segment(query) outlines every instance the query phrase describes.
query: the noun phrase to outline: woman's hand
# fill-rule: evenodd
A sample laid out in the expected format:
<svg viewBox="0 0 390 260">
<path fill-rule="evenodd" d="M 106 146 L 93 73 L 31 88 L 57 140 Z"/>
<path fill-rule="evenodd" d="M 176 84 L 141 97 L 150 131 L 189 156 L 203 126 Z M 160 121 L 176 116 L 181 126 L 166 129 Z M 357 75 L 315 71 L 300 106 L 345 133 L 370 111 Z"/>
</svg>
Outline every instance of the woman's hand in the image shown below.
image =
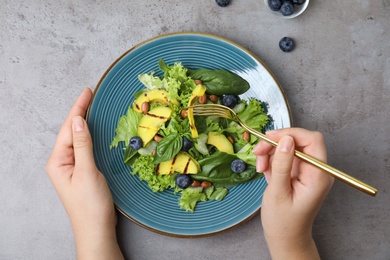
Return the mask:
<svg viewBox="0 0 390 260">
<path fill-rule="evenodd" d="M 264 172 L 268 185 L 264 193 L 261 216 L 265 236 L 273 259 L 320 259 L 312 236 L 312 225 L 317 214 L 334 181 L 334 179 L 319 169 L 294 157 L 294 148 L 325 162 L 327 158 L 326 149 L 322 134 L 298 128 L 290 128 L 268 132 L 267 137 L 279 143 L 276 149 L 265 141 L 260 141 L 256 146 L 253 151 L 257 158 L 257 171 Z"/>
<path fill-rule="evenodd" d="M 92 93 L 90 89 L 86 88 L 79 97 L 71 109 L 69 114 L 62 126 L 58 135 L 55 146 L 49 159 L 46 166 L 46 170 L 56 190 L 59 197 L 67 212 L 71 222 L 76 242 L 77 259 L 123 259 L 122 255 L 117 244 L 115 228 L 117 219 L 113 202 L 110 192 L 104 177 L 97 169 L 94 160 L 92 148 L 92 142 L 86 121 L 84 119 L 89 103 L 92 97 Z"/>
</svg>

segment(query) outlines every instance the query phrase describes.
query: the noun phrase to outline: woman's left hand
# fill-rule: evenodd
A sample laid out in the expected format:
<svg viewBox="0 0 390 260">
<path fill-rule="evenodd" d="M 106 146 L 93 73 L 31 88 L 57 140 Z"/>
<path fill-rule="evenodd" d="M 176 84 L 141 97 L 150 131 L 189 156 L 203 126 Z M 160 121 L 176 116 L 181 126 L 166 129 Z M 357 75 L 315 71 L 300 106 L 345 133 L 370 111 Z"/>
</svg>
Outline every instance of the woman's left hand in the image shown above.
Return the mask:
<svg viewBox="0 0 390 260">
<path fill-rule="evenodd" d="M 89 103 L 92 97 L 92 93 L 90 89 L 86 88 L 79 97 L 71 109 L 69 114 L 62 126 L 58 135 L 54 148 L 46 166 L 46 170 L 60 199 L 66 210 L 71 222 L 76 242 L 77 259 L 118 259 L 122 258 L 116 239 L 116 232 L 115 228 L 117 220 L 113 201 L 108 186 L 104 177 L 97 168 L 94 161 L 91 136 L 89 132 L 87 123 L 84 119 Z"/>
</svg>

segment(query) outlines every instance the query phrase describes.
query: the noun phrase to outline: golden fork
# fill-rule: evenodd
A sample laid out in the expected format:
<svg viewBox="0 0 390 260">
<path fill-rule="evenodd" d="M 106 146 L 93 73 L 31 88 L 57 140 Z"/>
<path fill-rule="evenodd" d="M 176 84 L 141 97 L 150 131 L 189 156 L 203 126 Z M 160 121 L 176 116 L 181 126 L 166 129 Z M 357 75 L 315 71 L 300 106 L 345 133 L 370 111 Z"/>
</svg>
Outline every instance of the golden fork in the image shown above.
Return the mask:
<svg viewBox="0 0 390 260">
<path fill-rule="evenodd" d="M 332 176 L 353 187 L 363 192 L 372 196 L 375 196 L 377 192 L 377 189 L 337 169 L 313 157 L 299 151 L 295 150 L 295 156 L 306 162 L 311 164 L 323 170 Z M 266 141 L 275 147 L 277 146 L 277 143 L 272 140 L 268 138 L 264 134 L 253 129 L 244 124 L 233 110 L 228 107 L 222 105 L 216 104 L 204 104 L 200 105 L 195 105 L 187 108 L 189 109 L 193 109 L 194 115 L 199 116 L 212 116 L 225 118 L 230 119 L 238 123 L 246 130 L 252 134 Z"/>
</svg>

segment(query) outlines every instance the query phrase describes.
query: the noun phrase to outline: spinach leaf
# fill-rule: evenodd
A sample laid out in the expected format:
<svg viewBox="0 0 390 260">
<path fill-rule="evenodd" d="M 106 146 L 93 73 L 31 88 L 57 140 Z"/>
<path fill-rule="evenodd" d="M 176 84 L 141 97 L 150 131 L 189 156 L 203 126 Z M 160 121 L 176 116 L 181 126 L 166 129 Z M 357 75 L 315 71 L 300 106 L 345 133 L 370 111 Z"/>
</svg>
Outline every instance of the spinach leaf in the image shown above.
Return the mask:
<svg viewBox="0 0 390 260">
<path fill-rule="evenodd" d="M 193 79 L 201 80 L 207 89 L 208 94 L 220 95 L 227 94 L 239 95 L 245 93 L 250 87 L 249 83 L 241 77 L 228 71 L 224 70 L 210 70 L 201 68 L 203 69 L 192 70 L 188 70 L 188 75 Z"/>
<path fill-rule="evenodd" d="M 241 173 L 235 173 L 230 169 L 231 162 L 237 158 L 236 156 L 222 152 L 217 151 L 210 156 L 203 158 L 198 161 L 201 166 L 202 171 L 196 174 L 192 175 L 193 179 L 201 181 L 208 181 L 212 183 L 217 187 L 231 187 L 243 183 L 255 180 L 263 176 L 263 174 L 257 172 L 254 166 L 248 164 L 245 171 Z"/>
<path fill-rule="evenodd" d="M 123 161 L 124 161 L 125 164 L 129 166 L 132 166 L 133 163 L 138 156 L 139 156 L 138 151 L 131 148 L 129 144 L 126 148 Z"/>
<path fill-rule="evenodd" d="M 153 163 L 156 164 L 172 159 L 181 149 L 182 147 L 182 138 L 179 133 L 175 132 L 171 133 L 163 138 L 157 145 L 156 150 L 156 155 L 154 158 Z"/>
<path fill-rule="evenodd" d="M 206 117 L 202 116 L 196 116 L 194 117 L 196 129 L 201 133 L 205 133 L 207 130 L 207 126 Z"/>
<path fill-rule="evenodd" d="M 168 67 L 164 60 L 162 59 L 160 59 L 158 63 L 158 65 L 161 71 L 162 70 L 164 73 L 168 71 Z"/>
</svg>

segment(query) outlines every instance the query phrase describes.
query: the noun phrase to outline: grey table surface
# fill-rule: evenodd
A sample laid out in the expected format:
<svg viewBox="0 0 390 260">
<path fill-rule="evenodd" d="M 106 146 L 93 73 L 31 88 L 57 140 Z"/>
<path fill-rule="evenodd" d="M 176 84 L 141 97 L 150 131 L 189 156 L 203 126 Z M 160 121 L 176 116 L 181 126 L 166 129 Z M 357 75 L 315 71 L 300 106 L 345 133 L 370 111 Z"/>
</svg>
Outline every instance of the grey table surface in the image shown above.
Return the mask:
<svg viewBox="0 0 390 260">
<path fill-rule="evenodd" d="M 313 234 L 323 259 L 390 259 L 390 160 L 390 50 L 390 0 L 320 1 L 312 0 L 306 12 L 297 18 L 286 21 L 273 16 L 266 9 L 262 0 L 233 0 L 227 8 L 218 7 L 214 0 L 181 1 L 175 0 L 158 0 L 106 1 L 82 0 L 48 1 L 42 0 L 20 1 L 2 0 L 0 4 L 0 174 L 0 259 L 75 259 L 75 247 L 69 220 L 45 172 L 44 166 L 53 146 L 57 132 L 71 105 L 85 86 L 95 87 L 101 76 L 114 60 L 133 46 L 150 38 L 170 32 L 203 32 L 225 37 L 247 48 L 265 62 L 282 86 L 289 101 L 295 126 L 321 131 L 325 136 L 331 164 L 379 188 L 377 197 L 370 197 L 340 182 L 336 182 L 315 222 Z M 270 259 L 258 216 L 248 222 L 230 231 L 206 238 L 186 239 L 167 237 L 144 229 L 120 215 L 118 225 L 118 240 L 127 259 Z M 277 44 L 283 36 L 293 37 L 298 45 L 292 53 L 282 53 Z"/>
</svg>

